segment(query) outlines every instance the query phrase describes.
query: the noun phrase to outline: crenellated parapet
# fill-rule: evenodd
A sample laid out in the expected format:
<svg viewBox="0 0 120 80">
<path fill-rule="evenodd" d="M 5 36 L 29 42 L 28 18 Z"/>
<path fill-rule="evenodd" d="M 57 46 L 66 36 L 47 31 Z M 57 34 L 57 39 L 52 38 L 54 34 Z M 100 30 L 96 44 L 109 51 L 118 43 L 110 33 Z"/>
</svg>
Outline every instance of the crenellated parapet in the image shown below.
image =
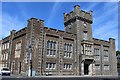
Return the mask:
<svg viewBox="0 0 120 80">
<path fill-rule="evenodd" d="M 44 20 L 35 18 L 30 18 L 28 21 L 28 27 L 35 26 L 33 27 L 37 27 L 41 25 L 43 28 L 44 24 Z M 32 26 L 29 26 L 30 25 Z"/>
<path fill-rule="evenodd" d="M 44 30 L 47 35 L 56 36 L 57 37 L 62 36 L 67 38 L 72 39 L 76 38 L 76 34 L 74 34 L 60 30 L 55 29 L 46 27 L 44 27 Z"/>
<path fill-rule="evenodd" d="M 73 21 L 77 21 L 75 20 L 77 19 L 88 22 L 88 23 L 92 23 L 93 22 L 92 19 L 92 15 L 93 11 L 91 10 L 88 12 L 81 10 L 80 11 L 80 7 L 81 6 L 78 5 L 74 6 L 74 10 L 69 13 L 64 13 L 64 23 L 66 26 L 68 22 L 69 23 Z"/>
</svg>

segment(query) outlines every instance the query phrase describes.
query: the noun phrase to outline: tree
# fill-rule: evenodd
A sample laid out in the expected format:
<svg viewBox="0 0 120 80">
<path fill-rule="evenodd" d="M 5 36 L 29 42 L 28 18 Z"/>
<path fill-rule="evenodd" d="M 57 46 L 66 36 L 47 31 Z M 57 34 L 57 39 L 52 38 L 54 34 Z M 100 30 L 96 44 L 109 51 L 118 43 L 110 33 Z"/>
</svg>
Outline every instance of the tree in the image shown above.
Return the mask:
<svg viewBox="0 0 120 80">
<path fill-rule="evenodd" d="M 120 68 L 120 62 L 118 57 L 117 69 L 118 68 Z M 117 55 L 120 55 L 120 51 L 116 51 L 116 56 L 120 57 Z"/>
<path fill-rule="evenodd" d="M 116 56 L 120 55 L 120 51 L 116 51 Z"/>
</svg>

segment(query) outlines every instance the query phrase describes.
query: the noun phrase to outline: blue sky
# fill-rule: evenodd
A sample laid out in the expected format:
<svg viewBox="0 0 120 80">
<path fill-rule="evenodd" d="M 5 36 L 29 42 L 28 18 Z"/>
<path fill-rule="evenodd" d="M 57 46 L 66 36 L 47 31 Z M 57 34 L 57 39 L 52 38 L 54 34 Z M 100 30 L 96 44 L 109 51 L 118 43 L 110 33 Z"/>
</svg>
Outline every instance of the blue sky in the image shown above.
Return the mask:
<svg viewBox="0 0 120 80">
<path fill-rule="evenodd" d="M 116 2 L 78 2 L 57 2 L 59 3 L 51 2 L 33 2 L 35 3 L 29 2 L 13 2 L 9 3 L 7 2 L 3 2 L 2 5 L 2 20 L 0 19 L 1 24 L 2 22 L 2 27 L 0 31 L 0 39 L 5 37 L 10 34 L 10 31 L 14 29 L 17 30 L 21 30 L 19 29 L 23 28 L 27 26 L 27 20 L 31 18 L 32 17 L 39 18 L 37 19 L 42 19 L 46 22 L 43 24 L 47 27 L 50 27 L 62 30 L 64 30 L 63 17 L 63 13 L 65 12 L 67 13 L 73 10 L 75 4 L 76 5 L 80 5 L 80 8 L 83 10 L 87 11 L 92 10 L 93 12 L 93 22 L 92 27 L 93 33 L 93 37 L 98 38 L 105 40 L 107 40 L 111 37 L 116 39 L 116 49 L 118 49 L 118 3 Z"/>
</svg>

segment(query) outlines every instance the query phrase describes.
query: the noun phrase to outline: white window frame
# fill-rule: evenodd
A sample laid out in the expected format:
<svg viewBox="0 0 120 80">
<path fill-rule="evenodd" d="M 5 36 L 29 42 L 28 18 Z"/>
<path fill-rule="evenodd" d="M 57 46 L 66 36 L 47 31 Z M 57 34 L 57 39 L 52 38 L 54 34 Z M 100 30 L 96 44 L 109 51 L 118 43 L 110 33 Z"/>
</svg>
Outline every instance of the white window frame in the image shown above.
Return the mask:
<svg viewBox="0 0 120 80">
<path fill-rule="evenodd" d="M 95 68 L 96 70 L 100 70 L 100 64 L 95 64 Z"/>
<path fill-rule="evenodd" d="M 72 68 L 72 64 L 69 64 L 65 63 L 64 66 L 64 70 L 71 70 Z"/>
<path fill-rule="evenodd" d="M 109 61 L 109 57 L 108 56 L 104 56 L 104 61 Z"/>
<path fill-rule="evenodd" d="M 51 70 L 56 69 L 56 63 L 46 63 L 46 69 L 47 69 Z M 51 67 L 50 68 L 50 66 L 51 66 Z"/>
<path fill-rule="evenodd" d="M 73 50 L 73 44 L 71 43 L 64 43 L 64 58 L 72 58 Z"/>
<path fill-rule="evenodd" d="M 95 60 L 100 60 L 100 55 L 95 55 Z"/>
<path fill-rule="evenodd" d="M 110 66 L 108 65 L 104 65 L 104 70 L 109 70 L 110 68 Z"/>
<path fill-rule="evenodd" d="M 48 56 L 52 57 L 55 57 L 57 52 L 57 41 L 52 40 L 48 40 L 46 41 L 47 47 L 46 55 L 46 56 L 50 57 Z M 48 51 L 49 49 L 49 52 L 47 52 Z M 55 51 L 55 55 L 54 53 Z M 47 55 L 47 53 L 48 53 L 48 54 Z"/>
<path fill-rule="evenodd" d="M 104 61 L 109 61 L 109 50 L 104 50 L 104 55 L 103 53 L 104 57 Z"/>
<path fill-rule="evenodd" d="M 20 58 L 22 45 L 22 41 L 20 41 L 16 43 L 15 48 L 15 58 Z"/>
</svg>

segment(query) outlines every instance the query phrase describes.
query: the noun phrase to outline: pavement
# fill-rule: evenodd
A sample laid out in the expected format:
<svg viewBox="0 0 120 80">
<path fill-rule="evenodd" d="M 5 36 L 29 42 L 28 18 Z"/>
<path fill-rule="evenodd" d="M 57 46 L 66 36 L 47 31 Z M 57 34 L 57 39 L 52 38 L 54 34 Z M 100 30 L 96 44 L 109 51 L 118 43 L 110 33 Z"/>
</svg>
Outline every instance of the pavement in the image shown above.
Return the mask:
<svg viewBox="0 0 120 80">
<path fill-rule="evenodd" d="M 112 76 L 36 76 L 32 77 L 24 76 L 14 75 L 10 75 L 12 76 L 3 76 L 2 75 L 1 80 L 120 80 L 120 78 L 119 78 L 115 76 L 114 77 Z"/>
</svg>

